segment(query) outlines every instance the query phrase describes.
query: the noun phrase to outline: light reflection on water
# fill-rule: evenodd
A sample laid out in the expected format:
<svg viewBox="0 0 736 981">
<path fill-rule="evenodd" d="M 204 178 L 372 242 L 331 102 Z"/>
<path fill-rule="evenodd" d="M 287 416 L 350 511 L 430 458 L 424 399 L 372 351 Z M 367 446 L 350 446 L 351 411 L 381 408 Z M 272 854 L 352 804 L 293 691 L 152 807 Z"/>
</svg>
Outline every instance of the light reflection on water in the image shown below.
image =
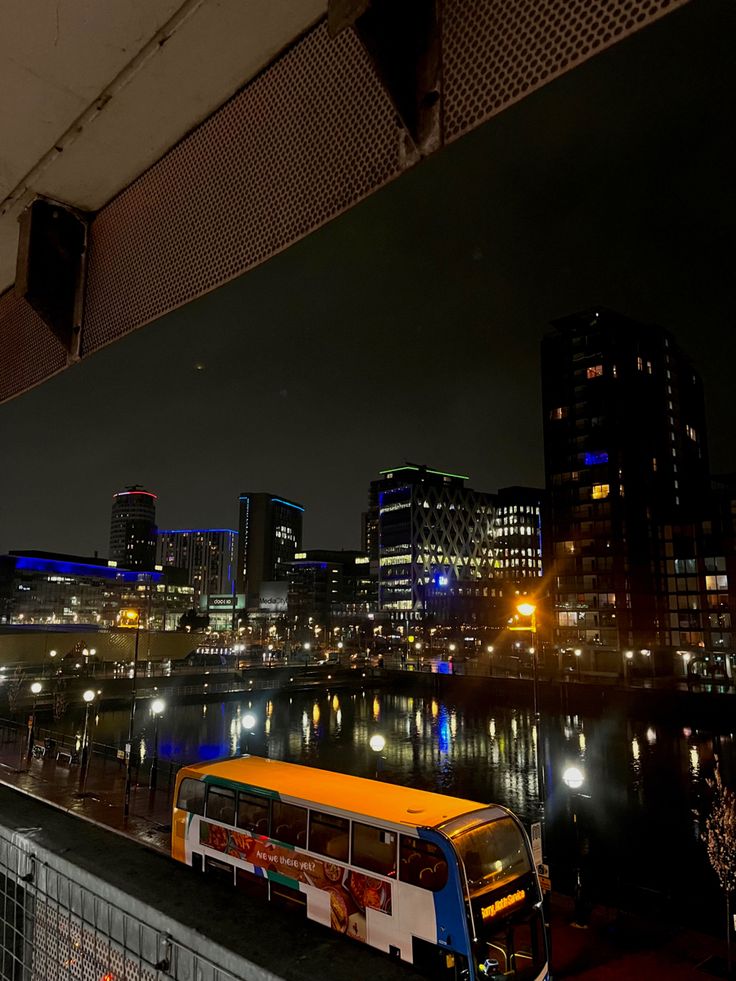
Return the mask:
<svg viewBox="0 0 736 981">
<path fill-rule="evenodd" d="M 159 757 L 180 762 L 240 754 L 248 747 L 251 752 L 363 776 L 374 776 L 377 758 L 369 746 L 370 736 L 380 732 L 386 740 L 382 778 L 393 783 L 433 790 L 483 802 L 494 801 L 510 807 L 528 824 L 541 816 L 536 752 L 540 749 L 547 790 L 545 816 L 549 858 L 556 884 L 564 885 L 572 861 L 571 804 L 575 807 L 590 845 L 590 865 L 602 899 L 632 883 L 676 895 L 686 882 L 691 898 L 699 890 L 718 895 L 698 836 L 708 792 L 705 781 L 712 773 L 715 754 L 720 755 L 725 782 L 734 785 L 734 751 L 732 738 L 674 725 L 667 726 L 613 716 L 544 715 L 539 741 L 531 709 L 496 706 L 473 707 L 440 699 L 369 692 L 360 694 L 329 692 L 262 697 L 253 692 L 247 704 L 258 722 L 248 738 L 239 723 L 247 703 L 235 700 L 207 706 L 182 705 L 160 717 Z M 128 712 L 102 712 L 92 739 L 121 746 L 127 737 Z M 584 770 L 586 781 L 574 802 L 560 779 L 564 767 L 574 765 Z M 151 754 L 150 715 L 140 710 L 136 717 L 136 736 Z"/>
</svg>

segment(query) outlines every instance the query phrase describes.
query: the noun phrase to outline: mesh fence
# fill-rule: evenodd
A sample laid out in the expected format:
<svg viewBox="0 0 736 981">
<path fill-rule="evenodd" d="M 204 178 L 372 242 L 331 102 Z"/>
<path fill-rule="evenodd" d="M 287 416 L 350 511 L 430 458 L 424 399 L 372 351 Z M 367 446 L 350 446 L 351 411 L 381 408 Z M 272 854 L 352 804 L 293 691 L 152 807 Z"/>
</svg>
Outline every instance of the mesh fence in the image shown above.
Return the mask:
<svg viewBox="0 0 736 981">
<path fill-rule="evenodd" d="M 0 944 L 0 978 L 4 981 L 162 981 L 169 978 L 178 981 L 238 981 L 248 976 L 231 974 L 205 956 L 77 881 L 70 875 L 53 867 L 29 849 L 27 841 L 0 828 L 0 902 L 2 909 Z"/>
</svg>

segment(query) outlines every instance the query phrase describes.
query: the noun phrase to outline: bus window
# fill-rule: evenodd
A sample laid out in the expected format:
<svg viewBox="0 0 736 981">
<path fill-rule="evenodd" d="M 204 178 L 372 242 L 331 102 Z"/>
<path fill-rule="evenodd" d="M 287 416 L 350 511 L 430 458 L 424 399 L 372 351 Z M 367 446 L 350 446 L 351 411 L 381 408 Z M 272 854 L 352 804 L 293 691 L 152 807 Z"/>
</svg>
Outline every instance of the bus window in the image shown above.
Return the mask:
<svg viewBox="0 0 736 981">
<path fill-rule="evenodd" d="M 520 830 L 512 818 L 500 818 L 489 823 L 480 825 L 453 838 L 453 843 L 464 864 L 471 895 L 481 892 L 491 886 L 498 887 L 530 871 L 530 864 L 526 846 Z"/>
<path fill-rule="evenodd" d="M 184 778 L 180 784 L 177 805 L 178 807 L 191 813 L 200 815 L 204 814 L 205 792 L 206 784 L 198 779 Z"/>
<path fill-rule="evenodd" d="M 444 887 L 448 878 L 448 868 L 446 860 L 438 846 L 430 842 L 405 835 L 400 835 L 400 870 L 399 874 L 401 881 L 433 891 L 438 891 Z"/>
<path fill-rule="evenodd" d="M 351 863 L 365 869 L 387 876 L 395 876 L 396 868 L 396 834 L 381 828 L 353 822 L 352 856 Z"/>
<path fill-rule="evenodd" d="M 269 836 L 269 799 L 247 792 L 240 792 L 238 798 L 238 826 L 255 834 L 263 836 Z"/>
<path fill-rule="evenodd" d="M 235 824 L 235 791 L 224 788 L 210 785 L 208 789 L 206 809 L 206 817 L 231 825 Z"/>
<path fill-rule="evenodd" d="M 285 843 L 305 848 L 307 832 L 307 809 L 302 807 L 277 800 L 273 800 L 272 805 L 272 828 L 271 837 Z"/>
<path fill-rule="evenodd" d="M 348 862 L 348 844 L 349 820 L 330 814 L 310 811 L 309 834 L 309 850 L 325 856 L 336 861 Z"/>
</svg>

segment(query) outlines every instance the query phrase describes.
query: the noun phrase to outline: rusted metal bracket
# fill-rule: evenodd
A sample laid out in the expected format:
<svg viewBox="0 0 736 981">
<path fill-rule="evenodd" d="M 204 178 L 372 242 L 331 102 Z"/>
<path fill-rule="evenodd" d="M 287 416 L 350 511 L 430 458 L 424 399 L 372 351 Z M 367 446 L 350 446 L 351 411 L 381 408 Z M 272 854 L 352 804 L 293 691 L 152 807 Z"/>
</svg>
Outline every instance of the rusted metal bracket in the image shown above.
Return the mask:
<svg viewBox="0 0 736 981">
<path fill-rule="evenodd" d="M 62 203 L 39 197 L 26 208 L 19 218 L 20 227 L 15 289 L 34 309 L 49 329 L 66 349 L 69 363 L 78 361 L 80 356 L 85 280 L 86 275 L 88 230 L 91 216 Z"/>
<path fill-rule="evenodd" d="M 418 152 L 422 157 L 443 145 L 442 122 L 442 87 L 441 0 L 328 0 L 328 30 L 332 37 L 352 26 L 372 60 L 378 74 Z"/>
</svg>

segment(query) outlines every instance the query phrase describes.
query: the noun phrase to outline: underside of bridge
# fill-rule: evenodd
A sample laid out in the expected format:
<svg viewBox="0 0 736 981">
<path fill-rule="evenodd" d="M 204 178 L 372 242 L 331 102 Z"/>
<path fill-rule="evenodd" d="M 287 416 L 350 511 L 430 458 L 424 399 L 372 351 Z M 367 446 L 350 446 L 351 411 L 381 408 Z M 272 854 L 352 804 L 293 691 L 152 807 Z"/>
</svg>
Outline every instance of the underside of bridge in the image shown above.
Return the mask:
<svg viewBox="0 0 736 981">
<path fill-rule="evenodd" d="M 111 7 L 90 0 L 32 8 L 22 0 L 9 0 L 0 15 L 0 134 L 0 346 L 0 401 L 11 399 L 110 343 L 250 270 L 348 209 L 413 166 L 564 73 L 687 2 L 683 0 L 387 0 L 167 0 L 139 0 Z M 77 283 L 66 332 L 41 294 L 54 290 L 54 263 L 60 261 Z M 78 251 L 70 265 L 69 245 L 27 210 L 38 197 L 52 202 L 51 219 L 66 215 L 77 230 Z M 39 269 L 28 268 L 40 251 L 45 258 Z"/>
</svg>

